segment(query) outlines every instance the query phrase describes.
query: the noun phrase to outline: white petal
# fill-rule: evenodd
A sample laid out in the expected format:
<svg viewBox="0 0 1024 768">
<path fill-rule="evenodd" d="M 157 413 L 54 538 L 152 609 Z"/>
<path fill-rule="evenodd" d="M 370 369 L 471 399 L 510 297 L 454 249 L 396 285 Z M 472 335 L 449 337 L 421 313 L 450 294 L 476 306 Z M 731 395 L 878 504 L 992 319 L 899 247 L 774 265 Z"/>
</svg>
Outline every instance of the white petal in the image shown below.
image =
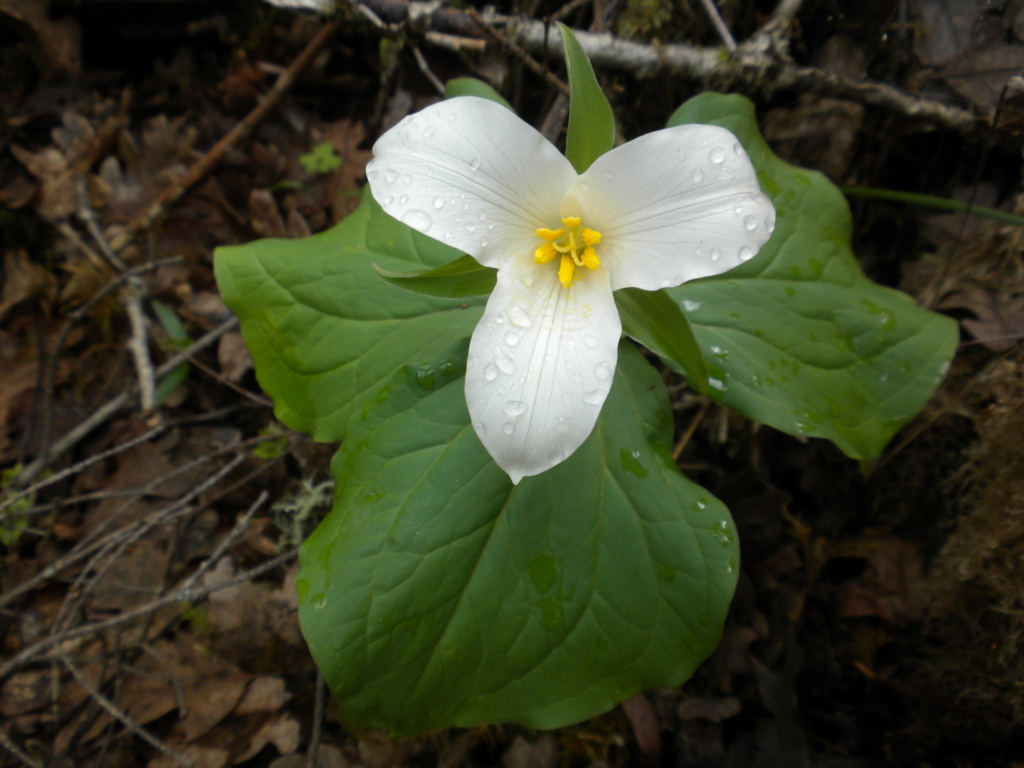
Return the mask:
<svg viewBox="0 0 1024 768">
<path fill-rule="evenodd" d="M 436 103 L 404 119 L 375 142 L 367 173 L 372 193 L 387 213 L 433 238 L 464 251 L 486 266 L 496 267 L 512 255 L 537 244 L 536 228 L 558 226 L 559 203 L 577 175 L 568 160 L 542 135 L 503 106 L 477 97 L 460 97 Z"/>
<path fill-rule="evenodd" d="M 754 168 L 735 136 L 724 128 L 706 125 L 683 125 L 646 134 L 599 157 L 568 192 L 562 206 L 562 215 L 582 215 L 585 225 L 603 234 L 598 254 L 611 273 L 611 288 L 635 287 L 650 290 L 674 286 L 693 279 L 722 273 L 753 257 L 774 230 L 775 210 L 760 189 Z"/>
<path fill-rule="evenodd" d="M 476 433 L 495 460 L 517 484 L 522 477 L 539 474 L 569 457 L 591 433 L 613 380 L 621 325 L 605 269 L 587 271 L 566 291 L 557 279 L 557 262 L 535 265 L 530 251 L 517 256 L 498 271 L 497 284 L 471 340 L 465 387 L 468 407 Z"/>
</svg>

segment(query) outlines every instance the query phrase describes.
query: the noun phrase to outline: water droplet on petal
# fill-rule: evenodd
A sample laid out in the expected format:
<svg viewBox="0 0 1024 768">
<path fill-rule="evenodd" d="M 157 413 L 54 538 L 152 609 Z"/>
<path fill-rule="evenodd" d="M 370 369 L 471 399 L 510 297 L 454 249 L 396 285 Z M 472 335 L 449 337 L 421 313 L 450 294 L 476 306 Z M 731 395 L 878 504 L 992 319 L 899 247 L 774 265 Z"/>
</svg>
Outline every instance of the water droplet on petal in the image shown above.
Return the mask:
<svg viewBox="0 0 1024 768">
<path fill-rule="evenodd" d="M 410 209 L 403 214 L 401 218 L 402 222 L 414 229 L 421 232 L 425 232 L 430 228 L 432 221 L 429 215 L 422 211 L 415 209 Z"/>
<path fill-rule="evenodd" d="M 389 195 L 385 197 L 383 202 L 384 206 L 390 206 L 394 201 L 394 197 L 391 195 Z"/>
<path fill-rule="evenodd" d="M 742 148 L 740 144 L 738 143 L 734 143 L 733 148 L 734 154 L 738 155 L 737 156 L 742 154 Z"/>
<path fill-rule="evenodd" d="M 661 282 L 661 287 L 663 288 L 667 288 L 672 287 L 672 280 L 670 279 L 666 279 Z"/>
<path fill-rule="evenodd" d="M 511 375 L 514 374 L 516 369 L 511 357 L 506 354 L 500 347 L 495 347 L 495 357 L 494 362 L 501 371 L 507 375 Z"/>
<path fill-rule="evenodd" d="M 486 237 L 482 237 L 480 240 L 480 245 L 481 247 L 485 247 L 487 246 L 489 241 Z"/>
<path fill-rule="evenodd" d="M 526 404 L 521 401 L 515 401 L 511 400 L 507 401 L 503 409 L 506 414 L 510 416 L 517 416 L 526 412 L 527 408 Z"/>
<path fill-rule="evenodd" d="M 524 286 L 529 287 L 533 285 L 534 279 L 532 275 L 528 274 L 524 274 L 522 277 L 522 282 Z"/>
<path fill-rule="evenodd" d="M 531 327 L 532 321 L 528 314 L 522 306 L 513 302 L 506 309 L 509 319 L 513 325 L 526 329 Z"/>
<path fill-rule="evenodd" d="M 720 259 L 722 255 L 721 249 L 717 247 L 711 249 L 710 254 L 712 261 L 716 261 Z"/>
<path fill-rule="evenodd" d="M 702 170 L 698 169 L 693 172 L 693 182 L 700 183 L 704 178 L 704 174 Z"/>
<path fill-rule="evenodd" d="M 472 223 L 468 223 L 464 225 L 464 229 L 469 232 L 474 232 L 476 229 L 476 225 Z"/>
<path fill-rule="evenodd" d="M 489 230 L 493 230 L 494 228 L 494 222 L 492 221 L 488 221 L 487 224 L 487 229 Z"/>
<path fill-rule="evenodd" d="M 433 201 L 433 205 L 435 209 L 442 209 L 445 203 L 442 197 L 438 196 Z"/>
<path fill-rule="evenodd" d="M 394 183 L 397 179 L 399 175 L 398 171 L 394 169 L 385 169 L 385 177 L 386 181 L 390 183 Z"/>
<path fill-rule="evenodd" d="M 403 195 L 399 197 L 399 202 L 402 206 L 403 205 L 407 204 L 409 199 L 408 195 Z"/>
<path fill-rule="evenodd" d="M 483 376 L 485 380 L 489 382 L 493 381 L 497 378 L 498 374 L 498 370 L 496 366 L 492 364 L 486 366 L 483 372 Z"/>
<path fill-rule="evenodd" d="M 608 363 L 602 361 L 594 366 L 594 374 L 597 379 L 601 381 L 605 381 L 612 375 L 612 370 Z"/>
<path fill-rule="evenodd" d="M 451 113 L 449 116 L 449 121 L 453 123 L 457 123 L 460 119 L 457 113 Z"/>
<path fill-rule="evenodd" d="M 602 389 L 597 389 L 585 394 L 583 398 L 584 402 L 591 405 L 601 405 L 604 401 L 606 394 L 606 390 Z"/>
<path fill-rule="evenodd" d="M 747 230 L 750 231 L 754 230 L 757 226 L 757 219 L 754 215 L 749 215 L 744 218 L 744 225 Z"/>
<path fill-rule="evenodd" d="M 591 349 L 595 349 L 599 346 L 599 341 L 595 336 L 589 335 L 584 338 L 584 343 L 587 348 Z"/>
<path fill-rule="evenodd" d="M 423 134 L 423 138 L 427 139 L 431 138 L 436 132 L 436 127 L 432 125 L 425 127 Z"/>
<path fill-rule="evenodd" d="M 519 338 L 515 333 L 511 333 L 511 332 L 506 335 L 504 340 L 507 345 L 513 347 L 519 344 Z"/>
<path fill-rule="evenodd" d="M 469 162 L 470 169 L 475 171 L 478 170 L 482 163 L 482 159 L 479 155 Z"/>
<path fill-rule="evenodd" d="M 577 386 L 582 385 L 583 381 L 582 375 L 578 372 L 574 372 L 571 377 L 572 383 Z"/>
<path fill-rule="evenodd" d="M 749 261 L 755 255 L 754 251 L 751 247 L 747 246 L 742 246 L 739 250 L 738 254 L 741 261 Z"/>
<path fill-rule="evenodd" d="M 500 325 L 504 323 L 505 321 L 504 317 L 500 315 L 496 315 L 495 320 L 496 324 Z"/>
<path fill-rule="evenodd" d="M 510 422 L 506 422 L 502 427 L 503 433 L 507 436 L 512 436 L 515 430 L 514 425 Z"/>
<path fill-rule="evenodd" d="M 475 430 L 477 434 L 481 437 L 485 436 L 487 432 L 486 424 L 482 421 L 475 421 L 473 425 Z"/>
<path fill-rule="evenodd" d="M 734 213 L 740 216 L 743 212 L 743 207 L 738 205 L 734 207 Z"/>
<path fill-rule="evenodd" d="M 709 158 L 712 162 L 717 164 L 722 163 L 725 159 L 725 153 L 720 147 L 716 147 L 711 150 L 709 154 Z"/>
<path fill-rule="evenodd" d="M 581 189 L 585 190 L 589 190 L 591 185 L 587 182 L 581 182 L 580 185 Z"/>
<path fill-rule="evenodd" d="M 765 227 L 769 234 L 773 232 L 775 228 L 775 223 L 774 219 L 766 218 L 765 221 Z"/>
<path fill-rule="evenodd" d="M 411 175 L 409 174 L 404 174 L 402 178 L 402 182 L 405 184 L 410 184 L 413 180 Z"/>
</svg>

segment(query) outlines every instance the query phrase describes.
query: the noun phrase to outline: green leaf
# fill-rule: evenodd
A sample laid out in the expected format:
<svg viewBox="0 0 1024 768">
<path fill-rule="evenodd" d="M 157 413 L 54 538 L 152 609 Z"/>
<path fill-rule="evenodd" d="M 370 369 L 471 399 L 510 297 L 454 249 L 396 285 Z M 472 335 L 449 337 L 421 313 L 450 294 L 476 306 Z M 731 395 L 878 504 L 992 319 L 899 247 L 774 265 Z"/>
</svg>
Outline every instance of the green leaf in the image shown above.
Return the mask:
<svg viewBox="0 0 1024 768">
<path fill-rule="evenodd" d="M 183 349 L 191 344 L 191 339 L 176 312 L 161 301 L 151 300 L 151 306 L 167 336 L 175 348 Z"/>
<path fill-rule="evenodd" d="M 480 265 L 472 256 L 465 255 L 453 262 L 431 270 L 416 270 L 408 272 L 398 272 L 386 270 L 374 265 L 375 271 L 385 282 L 408 291 L 424 295 L 445 298 L 460 298 L 489 295 L 495 287 L 497 270 Z"/>
<path fill-rule="evenodd" d="M 559 23 L 563 44 L 570 88 L 570 108 L 566 144 L 566 156 L 580 175 L 600 156 L 612 148 L 615 135 L 615 125 L 611 108 L 600 86 L 588 57 L 576 37 L 566 25 Z"/>
<path fill-rule="evenodd" d="M 299 240 L 266 240 L 216 250 L 215 272 L 224 300 L 240 319 L 243 336 L 253 357 L 260 385 L 275 400 L 275 415 L 284 424 L 324 442 L 342 439 L 350 414 L 393 373 L 412 361 L 428 358 L 470 334 L 481 316 L 483 299 L 439 299 L 399 290 L 377 278 L 373 264 L 391 272 L 440 266 L 459 257 L 459 252 L 415 231 L 384 213 L 366 190 L 361 207 L 330 231 Z"/>
<path fill-rule="evenodd" d="M 160 382 L 154 393 L 154 402 L 156 406 L 162 405 L 170 395 L 187 377 L 190 371 L 190 367 L 187 363 L 183 363 L 175 368 L 166 375 Z"/>
<path fill-rule="evenodd" d="M 312 152 L 300 155 L 299 161 L 306 173 L 324 174 L 329 173 L 342 165 L 342 159 L 336 152 L 330 142 L 324 141 L 316 145 Z"/>
<path fill-rule="evenodd" d="M 614 295 L 624 332 L 657 354 L 671 367 L 685 373 L 698 391 L 706 394 L 708 387 L 708 372 L 705 359 L 686 316 L 672 298 L 662 290 L 651 292 L 633 288 L 616 291 Z"/>
<path fill-rule="evenodd" d="M 347 438 L 332 465 L 337 484 L 334 510 L 304 544 L 297 583 L 300 621 L 309 646 L 339 704 L 346 727 L 358 730 L 381 726 L 400 736 L 452 726 L 515 721 L 534 728 L 554 728 L 603 712 L 647 687 L 680 685 L 717 646 L 737 576 L 738 547 L 732 522 L 723 504 L 680 474 L 671 458 L 672 412 L 662 380 L 631 343 L 622 342 L 614 382 L 594 432 L 567 461 L 515 486 L 487 454 L 469 423 L 463 383 L 466 341 L 439 356 L 425 356 L 390 378 L 351 420 Z"/>
<path fill-rule="evenodd" d="M 512 105 L 488 84 L 475 78 L 462 77 L 449 80 L 445 83 L 445 98 L 448 99 L 460 96 L 475 96 L 493 101 L 514 112 Z"/>
<path fill-rule="evenodd" d="M 669 126 L 690 123 L 716 124 L 733 131 L 751 157 L 762 188 L 776 206 L 777 220 L 773 235 L 755 258 L 723 275 L 687 283 L 668 291 L 685 311 L 708 360 L 713 397 L 751 418 L 793 434 L 826 437 L 852 458 L 869 459 L 878 456 L 892 436 L 920 410 L 943 378 L 959 338 L 954 320 L 919 308 L 908 295 L 875 284 L 865 277 L 851 248 L 852 219 L 842 193 L 821 174 L 787 164 L 772 152 L 758 131 L 753 104 L 743 97 L 706 93 L 687 101 L 670 119 Z"/>
</svg>

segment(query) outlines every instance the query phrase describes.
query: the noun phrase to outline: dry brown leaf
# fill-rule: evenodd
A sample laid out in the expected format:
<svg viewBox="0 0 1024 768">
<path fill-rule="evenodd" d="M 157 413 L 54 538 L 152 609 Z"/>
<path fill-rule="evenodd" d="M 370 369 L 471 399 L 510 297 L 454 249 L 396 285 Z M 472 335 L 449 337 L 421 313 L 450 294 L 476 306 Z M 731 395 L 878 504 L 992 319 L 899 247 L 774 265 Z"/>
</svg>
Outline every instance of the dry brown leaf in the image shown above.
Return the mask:
<svg viewBox="0 0 1024 768">
<path fill-rule="evenodd" d="M 678 708 L 678 717 L 683 720 L 705 719 L 716 723 L 735 716 L 742 710 L 742 704 L 738 698 L 730 696 L 719 698 L 689 698 L 682 701 Z"/>
<path fill-rule="evenodd" d="M 923 548 L 921 544 L 892 536 L 864 544 L 864 556 L 868 559 L 869 567 L 859 580 L 841 585 L 837 590 L 837 598 L 840 616 L 846 618 L 870 616 L 876 616 L 890 623 L 899 623 L 908 620 L 920 619 L 924 614 L 927 587 L 924 576 L 924 563 Z"/>
<path fill-rule="evenodd" d="M 205 679 L 186 689 L 186 699 L 188 710 L 182 724 L 185 742 L 191 742 L 205 734 L 226 717 L 235 707 L 241 699 L 251 679 L 251 675 L 241 674 L 228 677 L 218 677 Z"/>
<path fill-rule="evenodd" d="M 622 703 L 622 707 L 631 725 L 644 764 L 658 765 L 660 757 L 660 728 L 656 712 L 650 700 L 641 692 Z"/>
<path fill-rule="evenodd" d="M 249 684 L 244 695 L 232 713 L 236 715 L 250 714 L 260 712 L 277 712 L 292 696 L 287 692 L 284 679 L 280 677 L 266 676 L 260 676 L 253 679 Z"/>
<path fill-rule="evenodd" d="M 229 752 L 223 749 L 198 745 L 190 745 L 180 751 L 183 755 L 193 761 L 193 768 L 223 768 L 228 765 Z M 148 768 L 180 768 L 180 763 L 171 757 L 162 755 L 148 762 Z"/>
<path fill-rule="evenodd" d="M 55 298 L 57 288 L 56 281 L 51 273 L 31 259 L 25 250 L 7 250 L 4 256 L 3 289 L 0 295 L 0 320 L 12 308 L 21 302 L 33 297 L 39 297 L 47 310 Z"/>
<path fill-rule="evenodd" d="M 360 189 L 359 181 L 364 177 L 366 165 L 372 157 L 372 152 L 358 148 L 365 138 L 365 130 L 361 122 L 344 119 L 322 127 L 322 133 L 325 140 L 329 142 L 342 161 L 341 165 L 331 173 L 329 188 L 331 199 L 331 211 L 332 221 L 338 222 L 358 207 L 361 199 L 359 195 L 354 193 Z"/>
<path fill-rule="evenodd" d="M 261 237 L 267 237 L 282 238 L 287 236 L 287 231 L 276 201 L 271 192 L 265 189 L 253 189 L 250 194 L 248 202 L 249 207 L 250 225 L 254 232 Z"/>
<path fill-rule="evenodd" d="M 298 747 L 300 739 L 300 726 L 297 720 L 289 714 L 283 713 L 265 724 L 251 739 L 248 745 L 233 759 L 233 763 L 237 764 L 250 759 L 263 749 L 268 744 L 273 744 L 280 754 L 287 755 L 293 753 Z"/>
<path fill-rule="evenodd" d="M 329 745 L 320 744 L 318 751 L 318 765 L 322 768 L 350 768 L 350 763 L 339 748 Z M 308 755 L 300 753 L 279 757 L 271 763 L 269 768 L 308 768 Z"/>
<path fill-rule="evenodd" d="M 502 754 L 501 758 L 504 768 L 553 768 L 557 765 L 558 751 L 554 737 L 549 733 L 544 733 L 534 743 L 521 736 L 516 736 L 509 748 Z M 362 756 L 362 741 L 359 748 Z"/>
<path fill-rule="evenodd" d="M 1024 336 L 1024 295 L 1017 295 L 981 288 L 975 288 L 955 292 L 944 298 L 940 305 L 941 309 L 967 309 L 977 316 L 978 320 L 966 319 L 961 320 L 961 324 L 977 340 L 994 351 L 1001 352 L 1016 346 Z"/>
<path fill-rule="evenodd" d="M 39 60 L 43 67 L 49 71 L 62 70 L 72 73 L 78 73 L 81 68 L 81 31 L 76 23 L 70 18 L 64 18 L 53 22 L 48 15 L 50 0 L 0 0 L 0 14 L 8 16 L 27 25 L 36 35 L 40 48 Z"/>
<path fill-rule="evenodd" d="M 8 678 L 0 689 L 0 714 L 6 717 L 13 717 L 27 713 L 44 706 L 49 698 L 52 676 L 50 670 L 33 670 L 14 674 Z"/>
<path fill-rule="evenodd" d="M 253 368 L 253 361 L 241 334 L 237 332 L 232 332 L 224 335 L 221 339 L 218 346 L 218 363 L 221 371 L 225 378 L 236 383 L 240 382 L 246 373 Z"/>
</svg>

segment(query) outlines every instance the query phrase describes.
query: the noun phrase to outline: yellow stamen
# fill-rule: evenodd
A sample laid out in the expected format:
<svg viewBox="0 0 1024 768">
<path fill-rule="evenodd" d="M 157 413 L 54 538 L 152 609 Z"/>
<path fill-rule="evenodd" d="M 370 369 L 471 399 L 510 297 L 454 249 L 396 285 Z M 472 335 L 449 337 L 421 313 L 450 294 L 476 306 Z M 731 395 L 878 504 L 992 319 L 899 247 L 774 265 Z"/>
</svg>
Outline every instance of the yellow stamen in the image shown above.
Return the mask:
<svg viewBox="0 0 1024 768">
<path fill-rule="evenodd" d="M 588 228 L 584 228 L 581 233 L 583 241 L 586 246 L 592 246 L 600 243 L 602 237 L 601 233 Z"/>
<path fill-rule="evenodd" d="M 588 246 L 584 250 L 581 258 L 582 264 L 592 270 L 596 269 L 601 263 L 593 247 Z"/>
<path fill-rule="evenodd" d="M 550 242 L 554 241 L 561 237 L 565 233 L 565 229 L 552 230 L 547 228 L 540 228 L 535 230 L 538 237 Z"/>
<path fill-rule="evenodd" d="M 567 227 L 574 228 L 579 226 L 581 221 L 580 217 L 567 217 L 561 219 L 562 223 Z"/>
<path fill-rule="evenodd" d="M 558 254 L 556 246 L 549 242 L 547 242 L 535 251 L 535 263 L 545 263 L 554 260 Z"/>
<path fill-rule="evenodd" d="M 569 256 L 563 254 L 561 260 L 558 277 L 564 288 L 568 288 L 572 284 L 575 267 L 573 259 Z"/>
</svg>

